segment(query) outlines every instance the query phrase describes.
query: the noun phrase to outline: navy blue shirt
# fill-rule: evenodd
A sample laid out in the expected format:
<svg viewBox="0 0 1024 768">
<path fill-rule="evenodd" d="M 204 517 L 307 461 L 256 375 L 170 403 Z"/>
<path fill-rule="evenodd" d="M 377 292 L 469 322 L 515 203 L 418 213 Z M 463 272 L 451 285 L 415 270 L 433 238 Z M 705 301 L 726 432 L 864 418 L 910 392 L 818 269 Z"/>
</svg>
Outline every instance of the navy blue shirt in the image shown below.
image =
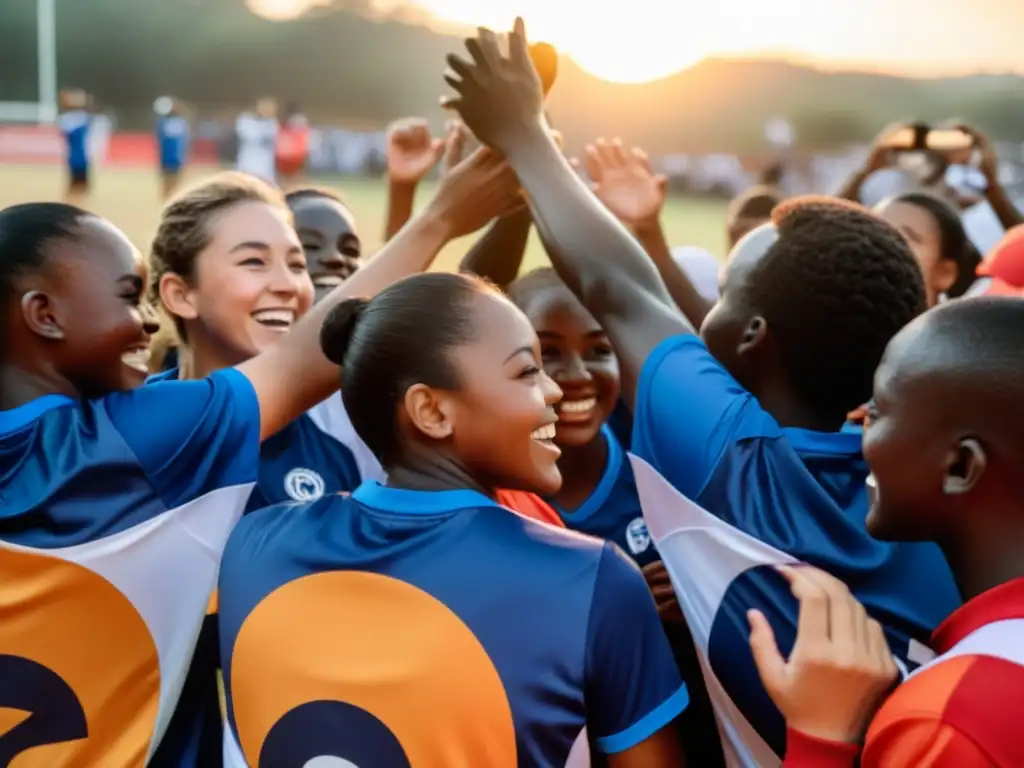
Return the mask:
<svg viewBox="0 0 1024 768">
<path fill-rule="evenodd" d="M 862 455 L 860 430 L 825 433 L 782 427 L 712 356 L 698 336 L 684 335 L 666 340 L 652 352 L 641 373 L 634 412 L 633 453 L 651 465 L 671 486 L 728 526 L 713 533 L 683 525 L 672 535 L 679 549 L 660 551 L 672 574 L 685 574 L 692 584 L 691 609 L 715 591 L 699 585 L 718 577 L 710 568 L 733 573 L 720 604 L 706 606 L 709 615 L 686 615 L 698 647 L 705 650 L 714 672 L 730 698 L 777 755 L 784 754 L 785 724 L 761 685 L 750 652 L 746 609 L 760 608 L 770 620 L 782 651 L 788 653 L 794 641 L 798 608 L 784 580 L 769 566 L 761 566 L 744 540 L 744 533 L 787 555 L 816 566 L 842 579 L 885 629 L 893 653 L 907 669 L 915 666 L 913 646 L 927 643 L 932 630 L 961 603 L 951 573 L 939 549 L 931 544 L 895 544 L 874 540 L 865 529 L 868 501 L 865 482 L 869 470 Z M 694 566 L 701 554 L 716 552 L 709 565 Z"/>
<path fill-rule="evenodd" d="M 656 560 L 658 556 L 644 521 L 631 466 L 622 448 L 609 425 L 604 425 L 601 432 L 608 445 L 608 458 L 604 472 L 595 490 L 576 510 L 568 511 L 553 503 L 555 508 L 568 528 L 616 543 L 642 567 Z"/>
<path fill-rule="evenodd" d="M 416 492 L 366 483 L 349 498 L 331 496 L 312 503 L 275 506 L 246 517 L 234 531 L 221 564 L 219 588 L 221 652 L 228 702 L 228 765 L 301 764 L 318 756 L 336 756 L 356 765 L 394 766 L 433 765 L 560 767 L 588 740 L 607 754 L 630 749 L 672 721 L 689 701 L 645 583 L 636 566 L 612 545 L 515 516 L 474 491 Z"/>
</svg>

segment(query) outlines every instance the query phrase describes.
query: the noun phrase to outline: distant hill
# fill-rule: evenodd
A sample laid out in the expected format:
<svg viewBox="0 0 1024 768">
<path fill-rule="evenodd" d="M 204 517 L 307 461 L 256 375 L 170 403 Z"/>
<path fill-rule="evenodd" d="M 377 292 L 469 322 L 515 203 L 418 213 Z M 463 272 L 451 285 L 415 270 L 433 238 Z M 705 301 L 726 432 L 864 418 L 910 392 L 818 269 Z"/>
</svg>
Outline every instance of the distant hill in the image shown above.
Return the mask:
<svg viewBox="0 0 1024 768">
<path fill-rule="evenodd" d="M 460 39 L 393 19 L 370 19 L 360 13 L 370 4 L 352 0 L 289 23 L 271 22 L 251 14 L 240 0 L 63 0 L 58 5 L 58 66 L 63 84 L 81 86 L 95 93 L 100 104 L 116 112 L 122 124 L 146 127 L 151 123 L 150 106 L 157 95 L 171 93 L 182 96 L 209 114 L 229 114 L 266 92 L 298 103 L 315 119 L 362 127 L 381 126 L 395 117 L 412 114 L 427 116 L 441 126 L 444 116 L 438 106 L 445 53 L 462 48 Z M 551 97 L 551 114 L 572 147 L 601 134 L 619 135 L 654 152 L 750 151 L 761 147 L 763 126 L 770 117 L 787 117 L 796 127 L 802 145 L 813 149 L 869 138 L 888 121 L 911 117 L 936 120 L 960 115 L 1007 140 L 1024 140 L 1024 78 L 1001 75 L 925 80 L 859 73 L 835 73 L 778 61 L 709 60 L 661 81 L 637 85 L 614 84 L 593 77 L 563 57 L 560 78 Z M 0 100 L 35 99 L 35 0 L 0 0 Z"/>
</svg>

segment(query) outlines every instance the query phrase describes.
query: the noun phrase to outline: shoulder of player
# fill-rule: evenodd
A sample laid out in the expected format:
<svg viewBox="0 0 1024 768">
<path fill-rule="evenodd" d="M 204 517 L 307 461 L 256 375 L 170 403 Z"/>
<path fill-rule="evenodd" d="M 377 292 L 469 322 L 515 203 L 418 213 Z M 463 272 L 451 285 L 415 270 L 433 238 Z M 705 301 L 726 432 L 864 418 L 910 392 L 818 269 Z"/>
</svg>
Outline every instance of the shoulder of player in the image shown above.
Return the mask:
<svg viewBox="0 0 1024 768">
<path fill-rule="evenodd" d="M 476 515 L 472 524 L 495 531 L 494 537 L 501 540 L 503 548 L 511 552 L 514 547 L 529 557 L 541 553 L 554 562 L 560 559 L 579 561 L 589 559 L 596 564 L 600 559 L 604 542 L 591 536 L 527 517 L 505 507 L 480 509 L 481 514 Z"/>
<path fill-rule="evenodd" d="M 248 549 L 261 550 L 269 543 L 284 545 L 293 538 L 299 540 L 307 538 L 311 530 L 331 516 L 346 513 L 349 506 L 356 503 L 346 494 L 331 494 L 309 502 L 283 502 L 258 509 L 244 516 L 233 529 L 228 546 L 235 553 Z"/>
</svg>

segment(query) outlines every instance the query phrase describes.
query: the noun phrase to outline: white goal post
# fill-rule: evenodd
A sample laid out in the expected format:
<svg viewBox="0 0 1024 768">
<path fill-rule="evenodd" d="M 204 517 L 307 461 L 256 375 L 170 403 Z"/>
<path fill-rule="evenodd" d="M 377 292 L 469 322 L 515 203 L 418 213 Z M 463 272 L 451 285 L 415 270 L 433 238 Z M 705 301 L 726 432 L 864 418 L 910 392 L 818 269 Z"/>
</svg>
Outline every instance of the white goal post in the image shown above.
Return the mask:
<svg viewBox="0 0 1024 768">
<path fill-rule="evenodd" d="M 55 122 L 58 114 L 58 91 L 55 0 L 36 0 L 37 19 L 38 85 L 38 102 L 0 102 L 0 122 L 38 123 L 51 124 Z"/>
</svg>

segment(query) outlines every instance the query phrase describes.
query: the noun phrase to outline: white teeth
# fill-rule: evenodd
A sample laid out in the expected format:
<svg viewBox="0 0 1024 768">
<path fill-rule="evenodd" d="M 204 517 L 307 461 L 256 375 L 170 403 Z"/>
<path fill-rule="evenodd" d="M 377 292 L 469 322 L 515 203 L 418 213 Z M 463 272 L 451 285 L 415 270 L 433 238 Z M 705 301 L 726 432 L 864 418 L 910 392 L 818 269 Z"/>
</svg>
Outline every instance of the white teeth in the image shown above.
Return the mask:
<svg viewBox="0 0 1024 768">
<path fill-rule="evenodd" d="M 341 276 L 335 275 L 324 275 L 316 277 L 313 281 L 315 287 L 322 288 L 333 288 L 342 284 L 345 280 Z"/>
<path fill-rule="evenodd" d="M 871 472 L 866 478 L 865 482 L 868 487 L 873 489 L 877 489 L 877 483 L 874 475 Z"/>
<path fill-rule="evenodd" d="M 122 355 L 122 362 L 132 368 L 141 372 L 148 373 L 148 365 L 152 354 L 148 348 L 141 348 L 127 352 Z"/>
<path fill-rule="evenodd" d="M 593 410 L 596 406 L 597 402 L 596 398 L 589 398 L 584 400 L 568 401 L 563 400 L 559 406 L 559 411 L 567 413 L 584 413 Z"/>
<path fill-rule="evenodd" d="M 296 321 L 296 314 L 294 310 L 279 309 L 258 310 L 252 314 L 253 319 L 262 324 L 278 327 L 290 327 Z"/>
<path fill-rule="evenodd" d="M 535 440 L 553 440 L 556 432 L 556 428 L 554 424 L 550 424 L 543 427 L 538 428 L 531 433 L 531 437 Z"/>
</svg>

